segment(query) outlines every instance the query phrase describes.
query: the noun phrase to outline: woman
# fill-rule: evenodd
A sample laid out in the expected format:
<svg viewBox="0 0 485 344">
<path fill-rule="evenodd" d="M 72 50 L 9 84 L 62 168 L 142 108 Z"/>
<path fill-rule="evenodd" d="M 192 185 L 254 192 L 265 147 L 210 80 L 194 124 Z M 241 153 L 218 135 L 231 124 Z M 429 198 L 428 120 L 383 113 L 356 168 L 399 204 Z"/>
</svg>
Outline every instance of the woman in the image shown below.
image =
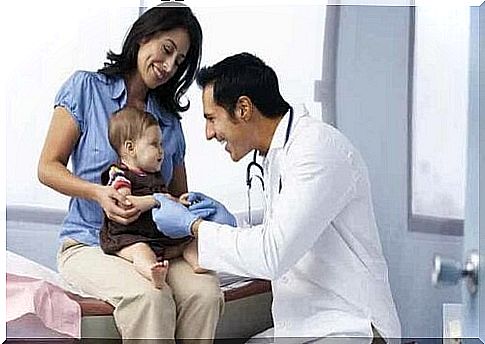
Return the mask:
<svg viewBox="0 0 485 344">
<path fill-rule="evenodd" d="M 156 117 L 161 127 L 165 154 L 161 171 L 170 193 L 177 196 L 187 191 L 186 173 L 184 165 L 185 143 L 178 113 L 188 110 L 189 104 L 181 105 L 180 100 L 194 79 L 200 63 L 202 36 L 200 25 L 190 9 L 184 6 L 171 7 L 159 6 L 147 11 L 134 23 L 125 40 L 120 54 L 108 52 L 108 62 L 97 72 L 75 72 L 63 85 L 56 96 L 53 116 L 41 155 L 38 170 L 39 180 L 46 185 L 71 197 L 68 214 L 64 221 L 60 234 L 61 246 L 58 256 L 58 269 L 66 280 L 88 293 L 107 301 L 115 307 L 114 316 L 118 328 L 123 338 L 213 338 L 223 303 L 223 298 L 216 275 L 212 273 L 197 276 L 183 259 L 176 259 L 170 262 L 171 267 L 167 277 L 169 288 L 157 289 L 134 269 L 133 264 L 117 256 L 105 255 L 99 247 L 99 233 L 104 211 L 111 220 L 127 225 L 139 217 L 140 211 L 112 187 L 100 185 L 101 172 L 116 161 L 116 153 L 109 144 L 107 126 L 110 114 L 125 106 L 132 106 L 149 112 Z M 72 172 L 66 168 L 70 157 L 72 162 Z"/>
</svg>

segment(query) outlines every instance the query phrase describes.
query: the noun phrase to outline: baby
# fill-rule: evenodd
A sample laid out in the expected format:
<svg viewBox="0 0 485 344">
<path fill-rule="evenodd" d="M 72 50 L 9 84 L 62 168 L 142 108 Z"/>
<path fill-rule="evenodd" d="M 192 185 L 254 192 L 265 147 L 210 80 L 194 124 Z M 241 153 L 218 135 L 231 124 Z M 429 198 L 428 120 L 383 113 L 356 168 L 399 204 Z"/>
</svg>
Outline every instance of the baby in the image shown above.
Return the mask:
<svg viewBox="0 0 485 344">
<path fill-rule="evenodd" d="M 162 234 L 157 228 L 152 219 L 151 209 L 155 206 L 156 202 L 152 196 L 155 193 L 168 193 L 160 172 L 163 156 L 161 129 L 156 119 L 150 114 L 131 107 L 126 107 L 114 113 L 110 120 L 108 132 L 110 143 L 116 151 L 119 157 L 118 164 L 111 165 L 101 176 L 102 183 L 113 187 L 119 192 L 127 196 L 130 201 L 143 211 L 138 219 L 127 225 L 122 225 L 111 220 L 105 215 L 103 226 L 100 232 L 100 239 L 101 247 L 105 253 L 119 256 L 133 263 L 138 271 L 145 277 L 151 281 L 156 288 L 163 288 L 166 284 L 165 280 L 168 269 L 168 260 L 174 258 L 182 256 L 191 266 L 196 273 L 202 273 L 207 271 L 198 266 L 196 241 L 189 237 L 173 239 Z M 187 193 L 175 199 L 187 206 Z"/>
</svg>

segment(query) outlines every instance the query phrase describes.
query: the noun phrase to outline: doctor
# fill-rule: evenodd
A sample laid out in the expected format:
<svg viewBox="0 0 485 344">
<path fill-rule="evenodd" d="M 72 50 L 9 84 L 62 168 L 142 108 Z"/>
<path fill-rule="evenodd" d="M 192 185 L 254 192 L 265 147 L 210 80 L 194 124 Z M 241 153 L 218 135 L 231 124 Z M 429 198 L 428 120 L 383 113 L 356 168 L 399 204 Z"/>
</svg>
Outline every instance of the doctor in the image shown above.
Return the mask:
<svg viewBox="0 0 485 344">
<path fill-rule="evenodd" d="M 161 195 L 154 195 L 160 206 L 153 210 L 153 217 L 160 230 L 172 237 L 192 235 L 198 239 L 199 264 L 204 268 L 272 281 L 274 337 L 299 337 L 298 342 L 308 337 L 350 337 L 363 343 L 378 342 L 385 338 L 400 338 L 400 326 L 390 289 L 386 262 L 383 255 L 372 206 L 368 172 L 360 154 L 338 130 L 304 113 L 296 113 L 280 95 L 277 77 L 274 71 L 257 57 L 245 52 L 225 59 L 211 67 L 203 68 L 196 79 L 203 90 L 203 104 L 207 139 L 225 143 L 225 149 L 234 161 L 238 161 L 255 148 L 262 155 L 268 208 L 262 225 L 249 228 L 233 228 L 235 220 L 222 204 L 200 193 L 191 193 L 189 200 L 195 202 L 189 209 Z"/>
</svg>

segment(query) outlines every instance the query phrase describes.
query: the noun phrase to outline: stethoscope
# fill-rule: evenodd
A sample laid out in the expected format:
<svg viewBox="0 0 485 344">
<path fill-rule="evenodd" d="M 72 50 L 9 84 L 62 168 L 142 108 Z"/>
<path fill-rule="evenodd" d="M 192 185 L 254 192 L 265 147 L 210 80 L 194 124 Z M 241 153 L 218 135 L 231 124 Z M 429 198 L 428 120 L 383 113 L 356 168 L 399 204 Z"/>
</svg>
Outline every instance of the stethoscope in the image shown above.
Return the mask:
<svg viewBox="0 0 485 344">
<path fill-rule="evenodd" d="M 253 160 L 248 164 L 246 172 L 246 182 L 248 189 L 247 188 L 248 210 L 248 221 L 249 227 L 252 227 L 251 197 L 251 192 L 252 182 L 254 177 L 260 182 L 263 192 L 265 191 L 265 187 L 263 178 L 264 176 L 264 170 L 262 166 L 256 161 L 257 154 L 257 150 L 254 150 L 253 155 Z M 285 139 L 283 147 L 287 144 L 291 130 L 293 119 L 293 109 L 290 105 L 289 112 L 289 118 L 286 131 Z M 260 173 L 260 175 L 256 174 L 251 175 L 251 168 L 256 168 Z M 279 188 L 278 193 L 282 192 L 281 191 L 282 187 L 281 175 L 279 181 Z"/>
</svg>

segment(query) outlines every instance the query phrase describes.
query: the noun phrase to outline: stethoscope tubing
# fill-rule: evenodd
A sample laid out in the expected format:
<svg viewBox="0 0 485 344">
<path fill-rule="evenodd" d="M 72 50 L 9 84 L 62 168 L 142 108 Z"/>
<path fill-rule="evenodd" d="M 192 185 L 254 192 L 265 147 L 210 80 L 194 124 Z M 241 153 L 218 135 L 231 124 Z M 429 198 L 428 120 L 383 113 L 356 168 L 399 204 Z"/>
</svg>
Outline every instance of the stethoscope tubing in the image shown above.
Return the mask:
<svg viewBox="0 0 485 344">
<path fill-rule="evenodd" d="M 256 177 L 261 183 L 262 188 L 264 193 L 265 187 L 263 178 L 264 176 L 264 170 L 262 166 L 256 161 L 257 154 L 257 150 L 254 150 L 253 156 L 253 160 L 248 164 L 246 172 L 246 182 L 248 189 L 247 188 L 248 206 L 248 220 L 250 228 L 252 225 L 251 202 L 250 197 L 252 182 L 253 177 Z M 290 105 L 289 112 L 289 118 L 285 137 L 285 141 L 283 147 L 287 144 L 290 135 L 293 119 L 293 109 Z M 255 174 L 251 177 L 251 168 L 256 167 L 262 175 L 260 176 Z M 281 192 L 282 186 L 281 178 L 280 176 L 279 185 L 279 192 Z"/>
</svg>

